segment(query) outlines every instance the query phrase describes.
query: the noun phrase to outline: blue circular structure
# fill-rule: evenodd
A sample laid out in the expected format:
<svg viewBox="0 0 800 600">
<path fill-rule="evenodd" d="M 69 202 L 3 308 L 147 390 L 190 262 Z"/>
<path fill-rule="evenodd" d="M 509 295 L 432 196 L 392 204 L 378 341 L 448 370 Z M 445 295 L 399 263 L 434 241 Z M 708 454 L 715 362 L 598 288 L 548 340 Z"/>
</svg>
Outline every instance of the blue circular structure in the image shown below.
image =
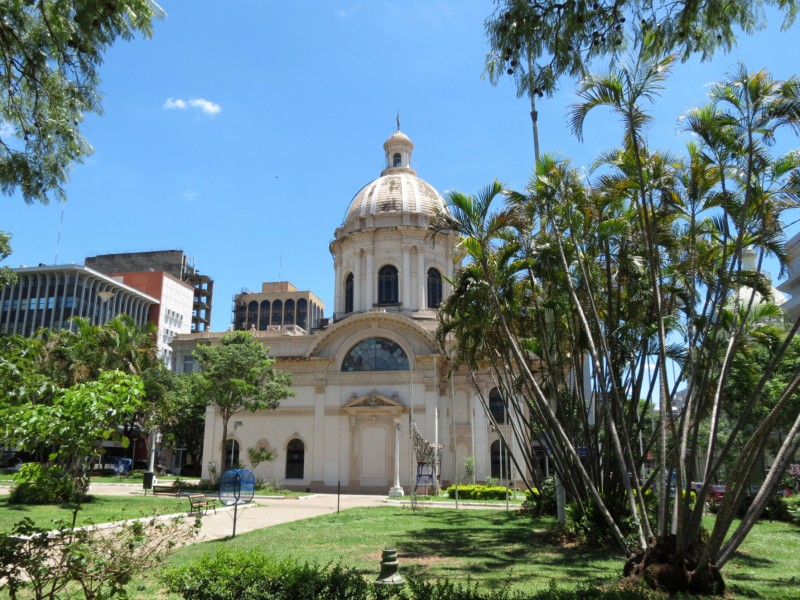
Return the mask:
<svg viewBox="0 0 800 600">
<path fill-rule="evenodd" d="M 222 504 L 226 506 L 245 504 L 251 501 L 254 495 L 256 480 L 254 474 L 250 470 L 242 469 L 233 469 L 225 472 L 220 479 L 219 490 L 219 499 Z"/>
</svg>

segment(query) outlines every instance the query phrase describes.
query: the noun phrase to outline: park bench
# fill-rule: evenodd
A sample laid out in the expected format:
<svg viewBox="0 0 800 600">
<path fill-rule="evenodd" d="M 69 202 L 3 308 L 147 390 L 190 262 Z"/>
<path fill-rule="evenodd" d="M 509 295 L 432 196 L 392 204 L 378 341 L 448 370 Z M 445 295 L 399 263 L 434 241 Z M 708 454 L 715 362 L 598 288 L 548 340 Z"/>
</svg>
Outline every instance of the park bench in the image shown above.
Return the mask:
<svg viewBox="0 0 800 600">
<path fill-rule="evenodd" d="M 189 513 L 190 515 L 196 511 L 199 515 L 201 509 L 205 515 L 210 507 L 216 513 L 217 499 L 210 499 L 204 494 L 189 494 L 188 497 L 190 504 L 190 509 Z"/>
<path fill-rule="evenodd" d="M 155 496 L 155 494 L 166 494 L 177 495 L 179 489 L 173 485 L 152 485 L 152 492 Z"/>
</svg>

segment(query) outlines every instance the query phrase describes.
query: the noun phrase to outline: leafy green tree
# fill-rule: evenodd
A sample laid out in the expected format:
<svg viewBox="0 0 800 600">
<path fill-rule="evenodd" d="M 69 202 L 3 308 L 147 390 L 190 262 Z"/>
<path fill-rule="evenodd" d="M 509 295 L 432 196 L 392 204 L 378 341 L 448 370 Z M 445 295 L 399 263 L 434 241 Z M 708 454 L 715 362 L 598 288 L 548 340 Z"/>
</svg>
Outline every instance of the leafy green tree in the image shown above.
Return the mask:
<svg viewBox="0 0 800 600">
<path fill-rule="evenodd" d="M 0 231 L 0 263 L 11 254 L 12 250 L 10 243 L 11 235 L 8 233 Z M 10 285 L 16 282 L 16 275 L 9 267 L 5 266 L 0 266 L 0 290 L 5 286 Z"/>
<path fill-rule="evenodd" d="M 671 61 L 645 51 L 606 73 L 585 78 L 571 117 L 576 134 L 598 107 L 610 108 L 623 124 L 622 146 L 599 155 L 590 178 L 566 161 L 543 155 L 524 194 L 506 191 L 507 206 L 464 213 L 458 195 L 449 196 L 453 216 L 439 215 L 431 225 L 436 233 L 443 228 L 461 233 L 468 261 L 455 276 L 453 295 L 442 305 L 440 337 L 455 336 L 453 358 L 475 375 L 489 369 L 518 428 L 515 435 L 527 457 L 543 439 L 572 502 L 575 521 L 597 524 L 631 555 L 625 571 L 671 591 L 723 592 L 721 569 L 742 542 L 800 443 L 796 397 L 800 382 L 800 364 L 789 359 L 798 320 L 785 335 L 776 328 L 777 309 L 745 288 L 767 297 L 769 287 L 760 265 L 767 255 L 786 265 L 781 215 L 800 206 L 798 154 L 774 155 L 770 149 L 777 134 L 800 129 L 800 81 L 775 81 L 765 71 L 750 73 L 742 66 L 711 89 L 710 104 L 690 113 L 683 123 L 697 136 L 686 158 L 652 151 L 643 132 L 651 123 L 647 109 L 665 80 Z M 779 424 L 784 435 L 767 479 L 740 524 L 733 520 L 749 485 L 748 477 Z M 729 408 L 726 391 L 737 364 L 759 350 L 766 351 L 762 368 Z M 703 498 L 710 484 L 722 481 L 728 488 L 709 537 L 702 535 Z M 688 494 L 668 495 L 673 472 L 680 491 L 690 481 L 702 481 L 698 503 Z M 645 500 L 653 486 L 658 493 L 658 512 L 653 516 Z M 740 449 L 736 463 L 724 474 L 722 463 L 734 448 Z M 653 474 L 642 481 L 647 454 L 657 457 Z M 758 256 L 755 268 L 743 264 L 742 255 L 752 247 Z M 684 402 L 679 413 L 673 412 L 680 387 Z M 722 415 L 728 415 L 729 431 L 722 432 Z M 666 366 L 676 364 L 676 382 Z M 653 408 L 659 413 L 651 427 Z"/>
<path fill-rule="evenodd" d="M 10 0 L 3 3 L 0 38 L 0 122 L 10 125 L 11 134 L 3 133 L 0 139 L 0 188 L 7 196 L 19 191 L 26 203 L 65 199 L 64 186 L 72 163 L 80 161 L 93 151 L 78 129 L 87 113 L 101 113 L 101 103 L 99 70 L 104 52 L 119 38 L 128 40 L 139 34 L 150 37 L 154 20 L 164 15 L 163 11 L 153 0 Z"/>
<path fill-rule="evenodd" d="M 163 436 L 163 443 L 174 448 L 185 447 L 191 463 L 195 465 L 201 465 L 207 400 L 202 391 L 203 381 L 197 373 L 174 375 L 164 394 L 164 402 L 158 418 Z"/>
<path fill-rule="evenodd" d="M 281 399 L 295 396 L 291 387 L 292 375 L 274 368 L 274 360 L 269 355 L 269 350 L 251 332 L 237 331 L 224 334 L 218 345 L 199 345 L 193 353 L 203 370 L 199 374 L 198 391 L 222 418 L 222 443 L 220 466 L 225 464 L 225 441 L 228 436 L 228 423 L 235 414 L 245 411 L 252 412 L 277 408 Z"/>
<path fill-rule="evenodd" d="M 707 0 L 703 2 L 675 2 L 668 0 L 570 0 L 563 2 L 516 0 L 501 0 L 493 15 L 487 19 L 485 26 L 491 49 L 486 62 L 488 75 L 494 84 L 504 73 L 514 78 L 519 96 L 528 95 L 533 100 L 536 96 L 551 95 L 557 88 L 559 79 L 564 76 L 580 80 L 598 59 L 618 58 L 625 49 L 645 43 L 663 55 L 675 53 L 685 60 L 698 53 L 705 60 L 721 49 L 727 52 L 736 44 L 738 31 L 749 34 L 765 27 L 764 8 L 773 7 L 784 14 L 783 29 L 792 25 L 798 9 L 798 0 Z"/>
<path fill-rule="evenodd" d="M 99 441 L 105 439 L 118 439 L 126 446 L 128 441 L 117 433 L 117 425 L 129 415 L 140 409 L 143 396 L 143 386 L 139 377 L 115 371 L 101 373 L 97 379 L 78 384 L 59 391 L 51 405 L 29 403 L 0 407 L 0 418 L 3 444 L 21 448 L 32 448 L 47 445 L 54 449 L 49 459 L 58 462 L 79 486 L 80 491 L 86 490 L 85 473 L 102 452 Z"/>
</svg>

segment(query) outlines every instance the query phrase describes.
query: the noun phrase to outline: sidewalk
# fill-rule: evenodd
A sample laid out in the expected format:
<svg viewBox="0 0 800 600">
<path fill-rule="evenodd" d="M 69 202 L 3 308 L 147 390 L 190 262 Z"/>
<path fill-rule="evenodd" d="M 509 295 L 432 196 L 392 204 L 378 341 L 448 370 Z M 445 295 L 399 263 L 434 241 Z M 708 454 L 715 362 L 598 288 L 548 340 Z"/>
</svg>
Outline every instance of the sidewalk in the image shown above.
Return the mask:
<svg viewBox="0 0 800 600">
<path fill-rule="evenodd" d="M 381 496 L 355 495 L 342 495 L 338 497 L 334 494 L 318 494 L 310 496 L 278 498 L 256 496 L 251 504 L 237 507 L 236 535 L 250 531 L 283 523 L 337 512 L 337 505 L 340 510 L 357 507 L 383 505 L 385 498 Z M 210 510 L 202 519 L 202 527 L 196 542 L 207 541 L 229 537 L 233 534 L 234 514 L 234 507 L 217 507 L 216 514 Z M 141 495 L 143 491 L 140 485 L 132 484 L 91 484 L 90 493 L 101 495 Z M 185 506 L 188 512 L 188 499 Z"/>
</svg>

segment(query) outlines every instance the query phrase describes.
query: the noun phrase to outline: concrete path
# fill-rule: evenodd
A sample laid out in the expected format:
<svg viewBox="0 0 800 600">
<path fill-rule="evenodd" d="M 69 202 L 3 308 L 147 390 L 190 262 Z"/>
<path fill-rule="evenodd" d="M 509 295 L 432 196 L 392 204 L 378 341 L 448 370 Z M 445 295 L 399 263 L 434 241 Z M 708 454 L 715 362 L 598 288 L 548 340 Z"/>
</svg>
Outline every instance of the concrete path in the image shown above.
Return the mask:
<svg viewBox="0 0 800 600">
<path fill-rule="evenodd" d="M 384 496 L 350 495 L 317 494 L 312 496 L 277 498 L 256 496 L 251 504 L 238 507 L 235 533 L 239 534 L 269 526 L 331 513 L 349 508 L 365 506 L 381 506 L 386 501 Z M 216 513 L 209 511 L 202 519 L 202 528 L 196 542 L 225 538 L 233 535 L 234 513 L 233 507 L 218 507 Z M 122 484 L 94 484 L 90 485 L 90 493 L 98 495 L 142 495 L 143 491 L 140 485 Z M 185 500 L 187 509 L 189 500 Z"/>
</svg>

